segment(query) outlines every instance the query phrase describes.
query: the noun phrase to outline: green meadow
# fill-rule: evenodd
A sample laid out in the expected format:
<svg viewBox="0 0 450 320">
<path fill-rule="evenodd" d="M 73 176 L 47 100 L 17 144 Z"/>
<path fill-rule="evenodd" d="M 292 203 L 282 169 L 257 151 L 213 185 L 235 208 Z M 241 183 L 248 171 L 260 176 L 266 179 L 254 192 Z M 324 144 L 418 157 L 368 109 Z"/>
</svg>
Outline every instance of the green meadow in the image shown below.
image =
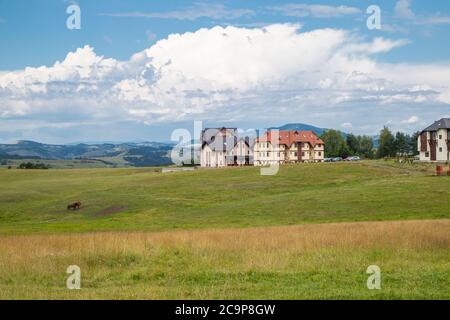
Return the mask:
<svg viewBox="0 0 450 320">
<path fill-rule="evenodd" d="M 261 176 L 258 168 L 205 169 L 188 172 L 161 173 L 159 169 L 149 168 L 46 170 L 0 170 L 0 234 L 103 231 L 108 230 L 136 230 L 155 231 L 185 229 L 269 226 L 348 221 L 361 221 L 448 218 L 450 214 L 450 177 L 434 177 L 432 165 L 397 165 L 381 162 L 303 164 L 281 167 L 276 176 Z M 82 201 L 82 209 L 78 211 L 66 211 L 67 204 L 74 201 Z"/>
<path fill-rule="evenodd" d="M 0 299 L 77 299 L 81 298 L 146 299 L 340 299 L 344 298 L 365 299 L 450 299 L 450 176 L 435 177 L 432 164 L 399 164 L 387 161 L 363 161 L 352 163 L 328 163 L 281 166 L 277 176 L 261 176 L 259 168 L 200 169 L 195 171 L 163 173 L 154 168 L 17 170 L 0 169 Z M 66 267 L 75 264 L 82 269 L 82 290 L 66 290 Z M 382 289 L 368 291 L 366 268 L 373 264 L 380 266 L 382 273 Z M 81 211 L 67 211 L 67 204 L 74 201 L 82 201 Z"/>
</svg>

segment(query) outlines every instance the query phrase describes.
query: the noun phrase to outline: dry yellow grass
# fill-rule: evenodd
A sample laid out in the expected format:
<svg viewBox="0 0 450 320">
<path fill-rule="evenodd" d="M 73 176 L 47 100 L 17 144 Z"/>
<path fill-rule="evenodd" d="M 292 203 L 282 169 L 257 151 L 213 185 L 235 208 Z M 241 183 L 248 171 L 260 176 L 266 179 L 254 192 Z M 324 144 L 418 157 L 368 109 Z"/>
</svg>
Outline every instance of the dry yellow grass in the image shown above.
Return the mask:
<svg viewBox="0 0 450 320">
<path fill-rule="evenodd" d="M 412 221 L 344 223 L 220 230 L 185 231 L 153 233 L 137 232 L 112 232 L 81 234 L 0 236 L 0 298 L 227 298 L 372 298 L 391 298 L 424 297 L 449 298 L 450 242 L 450 219 Z M 378 264 L 383 269 L 384 289 L 375 293 L 364 288 L 365 270 L 369 264 Z M 82 268 L 82 290 L 75 292 L 65 289 L 66 267 L 74 263 Z"/>
</svg>

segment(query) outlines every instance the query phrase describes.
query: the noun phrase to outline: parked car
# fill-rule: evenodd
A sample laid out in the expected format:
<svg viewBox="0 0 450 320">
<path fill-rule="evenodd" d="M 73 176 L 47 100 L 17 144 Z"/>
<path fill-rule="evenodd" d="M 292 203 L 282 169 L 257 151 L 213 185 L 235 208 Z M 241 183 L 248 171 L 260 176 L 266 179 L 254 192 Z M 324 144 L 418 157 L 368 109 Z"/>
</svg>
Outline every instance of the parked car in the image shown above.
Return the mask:
<svg viewBox="0 0 450 320">
<path fill-rule="evenodd" d="M 334 157 L 336 158 L 332 158 L 332 162 L 338 162 L 343 160 L 343 158 L 341 157 Z"/>
<path fill-rule="evenodd" d="M 346 158 L 345 157 L 344 161 L 358 161 L 362 159 L 358 156 L 351 156 Z"/>
<path fill-rule="evenodd" d="M 324 157 L 323 162 L 332 162 L 332 158 L 325 158 Z"/>
</svg>

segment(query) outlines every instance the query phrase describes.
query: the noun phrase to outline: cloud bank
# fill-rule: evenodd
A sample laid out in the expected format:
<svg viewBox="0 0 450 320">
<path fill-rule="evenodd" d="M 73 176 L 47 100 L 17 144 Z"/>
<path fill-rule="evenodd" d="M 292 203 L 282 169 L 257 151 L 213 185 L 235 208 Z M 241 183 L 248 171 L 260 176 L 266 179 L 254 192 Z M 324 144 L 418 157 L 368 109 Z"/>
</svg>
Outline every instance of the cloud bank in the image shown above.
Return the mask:
<svg viewBox="0 0 450 320">
<path fill-rule="evenodd" d="M 277 6 L 269 7 L 269 9 L 273 10 L 287 16 L 298 17 L 306 17 L 311 16 L 317 18 L 327 18 L 358 14 L 362 12 L 360 9 L 355 7 L 343 6 L 344 5 L 338 6 L 323 5 L 317 4 L 313 5 L 309 4 L 304 4 L 293 3 Z"/>
<path fill-rule="evenodd" d="M 117 121 L 136 121 L 149 124 L 196 120 L 213 120 L 217 122 L 246 121 L 276 122 L 297 121 L 339 126 L 343 123 L 352 123 L 353 130 L 370 131 L 389 121 L 404 127 L 437 118 L 450 110 L 450 64 L 391 64 L 378 62 L 378 56 L 407 44 L 406 40 L 378 38 L 368 42 L 349 31 L 338 29 L 319 29 L 303 33 L 296 24 L 276 24 L 260 28 L 222 27 L 205 28 L 182 34 L 174 34 L 135 54 L 125 62 L 97 55 L 92 47 L 88 45 L 67 54 L 64 60 L 55 62 L 52 66 L 30 67 L 12 72 L 0 72 L 0 123 L 7 121 L 33 121 L 41 126 L 59 124 L 73 125 Z"/>
<path fill-rule="evenodd" d="M 230 9 L 222 4 L 205 3 L 199 2 L 186 9 L 164 12 L 136 12 L 114 13 L 102 13 L 103 16 L 117 17 L 140 18 L 172 19 L 193 21 L 202 18 L 209 18 L 218 19 L 222 18 L 231 19 L 235 19 L 246 16 L 251 16 L 255 14 L 254 10 L 246 9 Z"/>
</svg>

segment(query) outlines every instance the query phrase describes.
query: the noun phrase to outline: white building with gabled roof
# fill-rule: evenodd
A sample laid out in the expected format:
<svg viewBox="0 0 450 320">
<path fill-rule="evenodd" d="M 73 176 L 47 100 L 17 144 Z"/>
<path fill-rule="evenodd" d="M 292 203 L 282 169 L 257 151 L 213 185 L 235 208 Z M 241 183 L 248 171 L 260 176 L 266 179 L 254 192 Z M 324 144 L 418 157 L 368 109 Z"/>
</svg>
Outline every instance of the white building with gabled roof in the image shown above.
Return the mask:
<svg viewBox="0 0 450 320">
<path fill-rule="evenodd" d="M 421 131 L 418 137 L 418 143 L 419 159 L 422 161 L 450 161 L 450 118 L 442 118 L 426 128 Z"/>
<path fill-rule="evenodd" d="M 247 136 L 241 138 L 239 135 L 236 128 L 207 128 L 201 131 L 201 142 L 200 163 L 201 167 L 219 167 L 234 166 L 253 165 L 253 139 Z"/>
</svg>

